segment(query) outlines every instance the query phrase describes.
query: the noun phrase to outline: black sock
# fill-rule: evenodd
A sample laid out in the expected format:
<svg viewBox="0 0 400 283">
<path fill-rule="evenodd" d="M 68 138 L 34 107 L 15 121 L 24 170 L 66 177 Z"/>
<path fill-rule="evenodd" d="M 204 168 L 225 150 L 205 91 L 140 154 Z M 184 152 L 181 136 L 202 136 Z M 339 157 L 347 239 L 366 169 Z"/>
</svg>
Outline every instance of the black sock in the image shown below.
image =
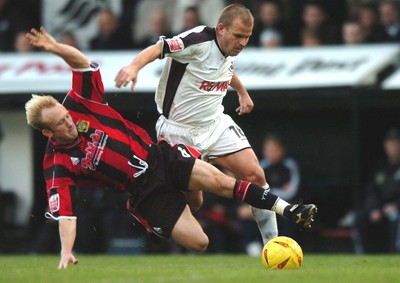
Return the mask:
<svg viewBox="0 0 400 283">
<path fill-rule="evenodd" d="M 241 180 L 237 180 L 234 187 L 233 196 L 234 199 L 240 200 L 245 202 L 256 208 L 272 210 L 272 208 L 276 202 L 278 198 L 277 196 L 269 192 L 270 191 L 252 183 Z"/>
</svg>

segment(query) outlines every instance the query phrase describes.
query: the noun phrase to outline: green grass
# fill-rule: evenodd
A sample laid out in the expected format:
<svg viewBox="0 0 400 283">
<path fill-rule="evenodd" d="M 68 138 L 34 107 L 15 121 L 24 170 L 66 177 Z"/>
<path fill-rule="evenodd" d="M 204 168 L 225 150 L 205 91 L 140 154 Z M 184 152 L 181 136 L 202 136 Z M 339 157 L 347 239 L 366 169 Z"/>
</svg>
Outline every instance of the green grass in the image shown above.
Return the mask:
<svg viewBox="0 0 400 283">
<path fill-rule="evenodd" d="M 136 256 L 96 256 L 78 255 L 79 264 L 71 266 L 66 270 L 60 271 L 56 269 L 58 262 L 58 256 L 18 255 L 0 255 L 0 282 L 15 283 L 20 282 L 57 283 L 66 282 L 70 283 L 81 282 L 216 282 L 242 283 L 257 282 L 282 283 L 286 282 L 297 283 L 308 282 L 337 283 L 348 282 L 357 283 L 400 282 L 400 256 L 385 256 L 381 255 L 373 256 L 339 255 L 310 255 L 305 255 L 303 266 L 298 270 L 280 271 L 270 270 L 265 270 L 262 266 L 259 258 L 254 258 L 241 255 L 234 256 L 230 255 L 196 255 Z"/>
</svg>

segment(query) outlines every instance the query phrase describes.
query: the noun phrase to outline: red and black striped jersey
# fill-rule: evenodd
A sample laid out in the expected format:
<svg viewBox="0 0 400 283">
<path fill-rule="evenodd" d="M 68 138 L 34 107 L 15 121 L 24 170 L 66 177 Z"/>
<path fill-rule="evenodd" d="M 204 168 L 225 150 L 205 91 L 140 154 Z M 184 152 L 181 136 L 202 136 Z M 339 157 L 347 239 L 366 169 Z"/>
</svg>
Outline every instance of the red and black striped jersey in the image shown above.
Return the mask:
<svg viewBox="0 0 400 283">
<path fill-rule="evenodd" d="M 49 210 L 53 219 L 64 218 L 75 218 L 73 206 L 72 192 L 81 182 L 93 181 L 98 186 L 111 186 L 123 190 L 134 191 L 136 178 L 145 172 L 148 166 L 146 162 L 151 139 L 145 130 L 125 119 L 115 110 L 107 104 L 104 92 L 99 66 L 95 63 L 91 63 L 91 67 L 84 70 L 73 70 L 72 88 L 62 104 L 67 108 L 77 127 L 80 136 L 74 143 L 67 145 L 59 145 L 53 140 L 49 140 L 44 158 L 44 174 L 49 201 Z"/>
</svg>

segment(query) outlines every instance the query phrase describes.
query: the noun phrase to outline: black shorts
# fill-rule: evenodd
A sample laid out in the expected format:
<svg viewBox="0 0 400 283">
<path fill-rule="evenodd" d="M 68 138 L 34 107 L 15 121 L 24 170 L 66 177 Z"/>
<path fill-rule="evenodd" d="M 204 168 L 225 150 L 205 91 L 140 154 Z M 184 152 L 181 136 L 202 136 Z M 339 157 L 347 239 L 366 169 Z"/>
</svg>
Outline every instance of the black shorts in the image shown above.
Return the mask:
<svg viewBox="0 0 400 283">
<path fill-rule="evenodd" d="M 196 159 L 192 154 L 192 149 L 184 145 L 178 145 L 172 148 L 166 141 L 162 141 L 157 144 L 152 144 L 147 161 L 149 166 L 135 193 L 131 197 L 129 201 L 128 209 L 135 218 L 150 232 L 155 234 L 160 237 L 169 238 L 173 228 L 181 215 L 186 205 L 186 199 L 182 191 L 187 191 L 190 177 Z"/>
</svg>

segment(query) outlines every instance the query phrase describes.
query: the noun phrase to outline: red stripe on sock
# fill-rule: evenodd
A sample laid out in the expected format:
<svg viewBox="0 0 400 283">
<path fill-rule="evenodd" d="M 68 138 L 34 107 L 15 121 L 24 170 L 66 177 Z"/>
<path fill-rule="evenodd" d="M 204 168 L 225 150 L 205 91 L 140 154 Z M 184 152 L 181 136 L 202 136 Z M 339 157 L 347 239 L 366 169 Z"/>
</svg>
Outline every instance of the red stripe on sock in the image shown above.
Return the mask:
<svg viewBox="0 0 400 283">
<path fill-rule="evenodd" d="M 244 201 L 244 200 L 246 197 L 247 191 L 251 183 L 246 181 L 240 180 L 241 181 L 237 182 L 236 188 L 235 192 L 236 192 L 235 198 L 238 200 Z"/>
</svg>

